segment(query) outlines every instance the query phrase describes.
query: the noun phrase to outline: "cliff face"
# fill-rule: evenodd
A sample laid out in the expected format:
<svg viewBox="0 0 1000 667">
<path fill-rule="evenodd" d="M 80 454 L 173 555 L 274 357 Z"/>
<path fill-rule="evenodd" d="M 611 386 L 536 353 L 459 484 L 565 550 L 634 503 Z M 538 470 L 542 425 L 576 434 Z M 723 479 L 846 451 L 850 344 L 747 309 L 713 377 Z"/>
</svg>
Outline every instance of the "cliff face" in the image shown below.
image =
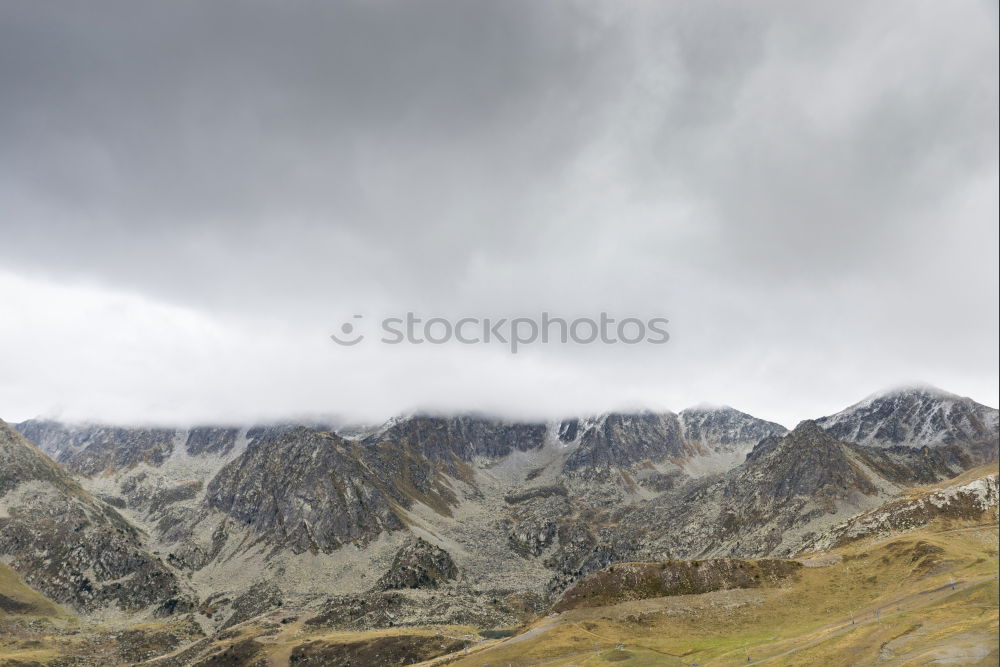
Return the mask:
<svg viewBox="0 0 1000 667">
<path fill-rule="evenodd" d="M 874 482 L 852 461 L 848 445 L 837 440 L 820 428 L 814 421 L 804 421 L 785 437 L 772 436 L 760 442 L 747 457 L 747 462 L 726 486 L 726 496 L 752 505 L 755 501 L 782 502 L 797 496 L 808 496 L 824 498 L 844 498 L 853 493 L 869 495 L 877 491 Z"/>
<path fill-rule="evenodd" d="M 39 420 L 29 420 L 16 426 L 17 430 L 49 456 L 72 471 L 87 475 L 91 475 L 111 470 L 121 470 L 133 467 L 144 462 L 159 466 L 173 452 L 179 431 L 167 428 L 130 428 L 100 425 L 70 426 L 51 421 Z"/>
<path fill-rule="evenodd" d="M 468 463 L 478 458 L 489 459 L 500 459 L 515 451 L 526 451 L 540 447 L 544 442 L 547 431 L 546 425 L 541 423 L 516 423 L 468 416 L 450 417 L 416 416 L 396 422 L 383 432 L 369 437 L 364 441 L 372 445 L 384 444 L 409 450 L 436 462 L 447 462 L 454 458 Z"/>
<path fill-rule="evenodd" d="M 738 451 L 746 447 L 751 447 L 765 437 L 785 435 L 789 430 L 779 424 L 760 419 L 726 406 L 712 407 L 689 408 L 678 414 L 686 442 L 697 445 L 710 452 L 725 452 Z"/>
<path fill-rule="evenodd" d="M 566 462 L 565 469 L 570 472 L 590 473 L 632 467 L 650 462 L 657 463 L 669 460 L 682 464 L 693 458 L 749 451 L 760 439 L 773 435 L 783 435 L 788 431 L 780 425 L 760 419 L 727 407 L 705 407 L 685 410 L 679 414 L 659 413 L 610 414 L 598 419 L 565 421 L 560 428 L 560 438 L 566 442 L 578 442 L 578 446 Z"/>
<path fill-rule="evenodd" d="M 609 414 L 599 424 L 583 429 L 579 437 L 579 445 L 566 461 L 565 470 L 570 472 L 597 471 L 615 468 L 629 467 L 644 461 L 662 461 L 670 457 L 679 457 L 698 453 L 682 438 L 682 430 L 677 416 L 672 413 L 641 413 L 637 414 Z"/>
<path fill-rule="evenodd" d="M 260 533 L 276 544 L 284 545 L 298 552 L 309 550 L 333 550 L 346 543 L 364 544 L 384 530 L 399 530 L 403 525 L 393 512 L 393 503 L 399 501 L 387 492 L 389 480 L 379 479 L 377 472 L 354 457 L 353 445 L 329 433 L 314 431 L 303 427 L 277 437 L 254 440 L 245 453 L 222 468 L 208 485 L 205 501 L 208 507 L 222 512 Z"/>
</svg>

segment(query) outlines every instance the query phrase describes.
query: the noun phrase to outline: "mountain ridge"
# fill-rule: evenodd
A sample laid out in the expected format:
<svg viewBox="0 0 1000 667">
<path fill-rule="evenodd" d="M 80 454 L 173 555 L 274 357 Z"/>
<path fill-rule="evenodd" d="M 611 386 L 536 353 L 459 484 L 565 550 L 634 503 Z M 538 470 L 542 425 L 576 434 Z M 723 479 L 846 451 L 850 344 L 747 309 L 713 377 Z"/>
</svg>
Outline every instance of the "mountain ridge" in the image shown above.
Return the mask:
<svg viewBox="0 0 1000 667">
<path fill-rule="evenodd" d="M 903 443 L 887 440 L 862 444 L 840 438 L 834 426 L 854 420 L 858 402 L 825 429 L 829 417 L 803 421 L 792 430 L 725 406 L 697 406 L 681 412 L 614 413 L 542 423 L 495 420 L 478 415 L 409 415 L 376 427 L 342 429 L 324 423 L 192 427 L 185 430 L 97 425 L 77 426 L 32 420 L 16 425 L 62 460 L 53 470 L 70 470 L 63 476 L 135 529 L 134 549 L 165 554 L 164 571 L 187 582 L 173 593 L 178 610 L 198 605 L 200 623 L 222 629 L 261 611 L 256 599 L 272 606 L 322 603 L 325 619 L 357 629 L 406 617 L 408 623 L 430 622 L 431 614 L 481 625 L 512 623 L 585 576 L 617 562 L 696 558 L 760 558 L 792 555 L 837 523 L 877 508 L 909 487 L 950 478 L 990 455 L 989 442 L 961 440 L 966 431 L 956 430 L 951 442 L 911 443 L 905 439 L 933 409 L 889 413 L 905 425 Z M 432 578 L 438 589 L 373 590 L 377 577 L 410 569 L 399 581 Z M 911 392 L 902 399 L 914 404 L 944 399 Z M 995 438 L 994 421 L 980 419 L 985 429 L 972 434 Z"/>
</svg>

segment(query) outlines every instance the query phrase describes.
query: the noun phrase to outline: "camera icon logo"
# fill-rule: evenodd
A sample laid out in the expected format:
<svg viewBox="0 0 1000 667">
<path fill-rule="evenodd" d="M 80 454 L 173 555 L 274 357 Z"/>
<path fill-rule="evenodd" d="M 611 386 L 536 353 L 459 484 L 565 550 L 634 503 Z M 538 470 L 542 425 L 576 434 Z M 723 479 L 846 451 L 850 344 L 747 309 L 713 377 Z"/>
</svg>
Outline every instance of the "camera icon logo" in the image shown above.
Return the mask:
<svg viewBox="0 0 1000 667">
<path fill-rule="evenodd" d="M 353 346 L 361 342 L 365 336 L 359 333 L 352 337 L 355 331 L 355 325 L 349 321 L 343 323 L 339 329 L 345 338 L 341 338 L 337 333 L 330 334 L 330 339 L 342 346 Z M 352 319 L 362 319 L 363 315 L 354 315 Z"/>
</svg>

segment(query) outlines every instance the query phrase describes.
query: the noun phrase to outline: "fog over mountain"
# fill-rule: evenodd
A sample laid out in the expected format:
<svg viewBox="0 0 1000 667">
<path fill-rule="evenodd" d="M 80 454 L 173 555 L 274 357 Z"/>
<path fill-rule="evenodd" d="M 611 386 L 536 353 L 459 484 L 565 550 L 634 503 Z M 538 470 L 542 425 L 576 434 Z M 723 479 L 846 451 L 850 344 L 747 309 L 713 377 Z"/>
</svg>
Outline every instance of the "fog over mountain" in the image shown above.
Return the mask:
<svg viewBox="0 0 1000 667">
<path fill-rule="evenodd" d="M 678 411 L 702 401 L 725 404 L 789 427 L 807 417 L 830 414 L 881 387 L 912 381 L 932 383 L 994 407 L 998 402 L 998 23 L 995 2 L 800 3 L 424 2 L 275 3 L 266 1 L 41 3 L 15 0 L 0 7 L 0 86 L 0 415 L 11 423 L 41 415 L 122 423 L 241 423 L 324 414 L 368 422 L 416 410 L 549 418 L 645 407 Z M 359 313 L 364 327 L 412 311 L 427 317 L 610 316 L 670 319 L 667 345 L 528 345 L 515 356 L 501 345 L 335 345 L 328 336 Z"/>
</svg>

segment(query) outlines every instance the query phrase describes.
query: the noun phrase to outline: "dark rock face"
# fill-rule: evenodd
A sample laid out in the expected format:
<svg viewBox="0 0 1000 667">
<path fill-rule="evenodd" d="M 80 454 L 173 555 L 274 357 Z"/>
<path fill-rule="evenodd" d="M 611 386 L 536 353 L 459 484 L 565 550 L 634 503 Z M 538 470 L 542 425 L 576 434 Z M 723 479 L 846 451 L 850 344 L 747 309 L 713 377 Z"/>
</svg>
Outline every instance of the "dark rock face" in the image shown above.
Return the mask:
<svg viewBox="0 0 1000 667">
<path fill-rule="evenodd" d="M 786 434 L 787 430 L 778 424 L 761 420 L 728 407 L 688 409 L 677 415 L 670 413 L 611 414 L 595 425 L 586 427 L 575 420 L 564 422 L 560 428 L 560 439 L 568 443 L 582 430 L 578 447 L 568 459 L 565 468 L 569 472 L 592 472 L 616 469 L 625 469 L 647 462 L 659 462 L 715 453 L 736 451 L 751 447 L 764 437 Z"/>
<path fill-rule="evenodd" d="M 239 432 L 239 428 L 213 427 L 196 427 L 189 430 L 185 446 L 189 455 L 196 456 L 203 454 L 229 454 L 236 442 Z"/>
<path fill-rule="evenodd" d="M 16 429 L 48 455 L 74 472 L 91 475 L 106 471 L 127 469 L 143 462 L 158 466 L 172 453 L 177 430 L 164 428 L 127 428 L 99 425 L 69 426 L 55 422 L 40 420 L 30 420 L 16 425 Z"/>
<path fill-rule="evenodd" d="M 220 510 L 298 553 L 311 549 L 329 551 L 349 542 L 364 544 L 383 531 L 400 529 L 403 525 L 394 513 L 393 504 L 405 499 L 392 497 L 387 486 L 392 480 L 379 476 L 377 468 L 359 461 L 354 452 L 355 445 L 334 435 L 301 427 L 272 439 L 254 440 L 243 454 L 222 468 L 208 485 L 205 500 L 209 507 Z"/>
<path fill-rule="evenodd" d="M 587 469 L 604 470 L 612 468 L 628 467 L 644 461 L 662 461 L 672 456 L 681 457 L 699 453 L 684 442 L 681 426 L 677 416 L 671 413 L 658 414 L 650 413 L 634 414 L 610 414 L 602 422 L 584 431 L 580 437 L 580 445 L 567 459 L 564 469 L 570 473 Z"/>
<path fill-rule="evenodd" d="M 819 425 L 839 439 L 864 445 L 879 446 L 907 445 L 913 447 L 987 442 L 991 444 L 992 458 L 996 456 L 998 436 L 998 411 L 971 400 L 932 388 L 919 388 L 890 392 L 874 396 L 833 415 L 816 420 Z"/>
<path fill-rule="evenodd" d="M 543 443 L 546 430 L 543 424 L 506 423 L 471 417 L 440 418 L 419 416 L 399 422 L 383 432 L 360 441 L 346 440 L 330 432 L 303 427 L 280 426 L 251 428 L 247 433 L 250 443 L 246 451 L 222 468 L 207 486 L 205 501 L 208 507 L 221 511 L 266 536 L 268 540 L 300 552 L 307 550 L 333 551 L 346 543 L 365 544 L 382 532 L 403 529 L 398 512 L 418 501 L 447 516 L 458 499 L 443 478 L 444 474 L 471 481 L 473 474 L 467 463 L 479 457 L 495 460 L 515 450 L 535 449 Z"/>
<path fill-rule="evenodd" d="M 231 613 L 221 627 L 224 629 L 243 622 L 269 611 L 281 607 L 284 602 L 281 592 L 273 583 L 263 581 L 253 585 L 231 603 Z"/>
<path fill-rule="evenodd" d="M 383 433 L 368 440 L 372 444 L 389 443 L 397 447 L 409 449 L 433 461 L 447 461 L 454 457 L 466 462 L 478 457 L 493 459 L 501 458 L 516 450 L 525 451 L 541 446 L 544 442 L 546 425 L 538 423 L 511 423 L 467 416 L 446 418 L 425 416 L 418 416 L 396 423 Z"/>
<path fill-rule="evenodd" d="M 578 419 L 569 419 L 562 422 L 559 427 L 558 434 L 559 439 L 565 443 L 572 442 L 576 439 L 580 427 L 580 423 Z"/>
<path fill-rule="evenodd" d="M 763 497 L 772 500 L 784 501 L 796 496 L 806 496 L 830 498 L 845 498 L 853 492 L 872 494 L 876 489 L 874 483 L 850 459 L 843 444 L 821 429 L 814 421 L 804 421 L 785 437 L 772 436 L 761 441 L 748 456 L 746 466 L 738 472 L 726 487 L 726 496 L 750 504 Z"/>
<path fill-rule="evenodd" d="M 271 544 L 299 553 L 309 550 L 330 552 L 348 543 L 363 546 L 383 532 L 403 529 L 400 513 L 418 501 L 447 517 L 458 500 L 444 475 L 472 479 L 472 469 L 451 450 L 462 452 L 457 435 L 450 432 L 453 424 L 432 422 L 436 428 L 426 431 L 419 421 L 402 431 L 401 443 L 386 437 L 347 441 L 333 433 L 305 427 L 274 426 L 249 428 L 247 449 L 227 464 L 208 482 L 204 497 L 205 507 L 223 512 L 238 523 L 252 528 Z M 182 486 L 158 490 L 155 499 L 165 504 L 194 491 Z M 507 438 L 520 439 L 521 427 L 509 428 L 501 426 L 497 430 Z M 171 520 L 170 531 L 173 539 L 183 537 L 184 530 Z M 475 434 L 482 424 L 471 422 L 470 431 Z M 427 441 L 413 439 L 420 434 L 429 434 Z M 187 558 L 193 565 L 205 558 Z"/>
<path fill-rule="evenodd" d="M 779 424 L 759 419 L 729 407 L 724 406 L 716 408 L 692 408 L 682 411 L 679 415 L 684 440 L 692 445 L 697 444 L 703 449 L 711 452 L 724 451 L 731 451 L 747 445 L 752 445 L 769 436 L 781 436 L 787 433 L 787 429 Z"/>
<path fill-rule="evenodd" d="M 943 447 L 931 448 L 926 446 L 918 447 L 895 446 L 887 448 L 852 446 L 852 449 L 864 463 L 885 479 L 900 485 L 928 484 L 957 475 L 963 470 L 973 467 L 979 462 L 962 446 L 953 444 Z"/>
<path fill-rule="evenodd" d="M 130 612 L 156 606 L 163 614 L 186 610 L 192 605 L 172 570 L 141 547 L 138 531 L 111 507 L 87 493 L 61 469 L 0 420 L 0 499 L 6 507 L 6 516 L 0 517 L 0 555 L 8 556 L 10 566 L 21 574 L 25 581 L 54 600 L 87 611 L 110 605 Z"/>
<path fill-rule="evenodd" d="M 458 569 L 447 551 L 418 538 L 398 551 L 389 570 L 376 583 L 374 589 L 382 591 L 398 589 L 435 588 L 444 582 L 455 579 L 458 575 Z"/>
<path fill-rule="evenodd" d="M 875 479 L 858 464 L 866 466 L 879 477 L 898 484 L 908 485 L 928 483 L 954 476 L 972 464 L 957 447 L 934 450 L 903 447 L 884 449 L 865 447 L 837 440 L 814 421 L 807 420 L 798 425 L 795 430 L 783 438 L 772 437 L 761 441 L 748 456 L 746 467 L 736 474 L 727 489 L 727 495 L 749 502 L 762 494 L 775 499 L 786 499 L 796 496 L 805 496 L 822 499 L 845 499 L 855 492 L 869 495 L 875 492 Z"/>
</svg>

